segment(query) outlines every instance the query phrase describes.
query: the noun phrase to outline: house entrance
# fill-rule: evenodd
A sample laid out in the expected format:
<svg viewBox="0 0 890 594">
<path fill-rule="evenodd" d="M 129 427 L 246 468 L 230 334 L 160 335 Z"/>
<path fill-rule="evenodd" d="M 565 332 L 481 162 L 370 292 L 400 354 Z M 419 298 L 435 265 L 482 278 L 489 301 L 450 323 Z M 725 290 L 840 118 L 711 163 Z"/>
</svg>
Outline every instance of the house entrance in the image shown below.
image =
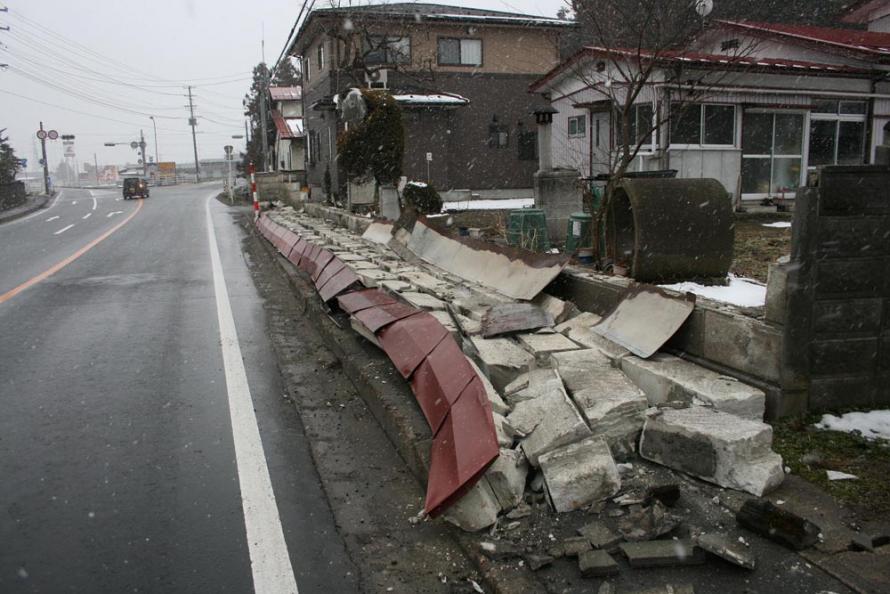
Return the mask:
<svg viewBox="0 0 890 594">
<path fill-rule="evenodd" d="M 746 110 L 743 115 L 741 187 L 743 199 L 756 199 L 770 197 L 786 197 L 793 198 L 797 189 L 803 182 L 803 158 L 805 114 L 800 112 L 774 112 L 758 110 Z"/>
</svg>

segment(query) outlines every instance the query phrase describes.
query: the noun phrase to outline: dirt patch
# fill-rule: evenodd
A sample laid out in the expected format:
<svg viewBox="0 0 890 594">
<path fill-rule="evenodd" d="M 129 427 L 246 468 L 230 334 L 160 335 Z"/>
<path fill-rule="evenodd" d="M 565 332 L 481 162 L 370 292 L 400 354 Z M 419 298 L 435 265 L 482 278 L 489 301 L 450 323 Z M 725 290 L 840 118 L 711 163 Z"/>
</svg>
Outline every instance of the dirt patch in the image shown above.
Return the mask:
<svg viewBox="0 0 890 594">
<path fill-rule="evenodd" d="M 730 272 L 738 276 L 755 279 L 763 283 L 767 282 L 768 267 L 780 257 L 790 254 L 791 244 L 791 227 L 782 228 L 764 227 L 765 224 L 780 222 L 791 223 L 790 214 L 771 214 L 759 215 L 746 215 L 742 217 L 737 217 L 735 225 L 735 256 Z"/>
<path fill-rule="evenodd" d="M 865 517 L 878 517 L 890 511 L 890 492 L 887 488 L 887 478 L 890 474 L 890 444 L 884 441 L 869 441 L 857 435 L 834 431 L 818 430 L 812 426 L 821 419 L 821 415 L 811 415 L 801 418 L 787 419 L 774 424 L 774 447 L 794 473 L 823 489 L 831 495 L 853 507 Z M 829 481 L 826 470 L 839 471 L 855 475 L 859 479 Z"/>
</svg>

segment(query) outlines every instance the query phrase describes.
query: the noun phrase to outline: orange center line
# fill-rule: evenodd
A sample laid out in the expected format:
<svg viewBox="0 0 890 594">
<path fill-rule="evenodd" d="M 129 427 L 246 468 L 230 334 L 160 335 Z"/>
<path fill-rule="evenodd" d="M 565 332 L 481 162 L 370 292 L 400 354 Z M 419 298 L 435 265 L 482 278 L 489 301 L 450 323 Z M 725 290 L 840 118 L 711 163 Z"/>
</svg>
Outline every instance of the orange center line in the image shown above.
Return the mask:
<svg viewBox="0 0 890 594">
<path fill-rule="evenodd" d="M 17 295 L 51 276 L 76 260 L 125 225 L 138 214 L 143 205 L 143 199 L 140 199 L 136 209 L 126 218 L 118 224 L 72 254 L 49 268 L 14 288 L 0 295 L 0 304 L 4 303 Z"/>
</svg>

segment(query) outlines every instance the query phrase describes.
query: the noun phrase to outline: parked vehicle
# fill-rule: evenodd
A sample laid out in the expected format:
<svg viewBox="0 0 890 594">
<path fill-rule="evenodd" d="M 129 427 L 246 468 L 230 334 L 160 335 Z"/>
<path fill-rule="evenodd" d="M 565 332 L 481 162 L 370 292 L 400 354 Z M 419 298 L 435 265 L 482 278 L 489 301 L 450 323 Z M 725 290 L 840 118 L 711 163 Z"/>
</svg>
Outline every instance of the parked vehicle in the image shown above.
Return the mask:
<svg viewBox="0 0 890 594">
<path fill-rule="evenodd" d="M 125 200 L 137 197 L 141 198 L 145 198 L 149 197 L 149 189 L 146 180 L 139 178 L 126 178 L 123 183 L 123 197 Z"/>
</svg>

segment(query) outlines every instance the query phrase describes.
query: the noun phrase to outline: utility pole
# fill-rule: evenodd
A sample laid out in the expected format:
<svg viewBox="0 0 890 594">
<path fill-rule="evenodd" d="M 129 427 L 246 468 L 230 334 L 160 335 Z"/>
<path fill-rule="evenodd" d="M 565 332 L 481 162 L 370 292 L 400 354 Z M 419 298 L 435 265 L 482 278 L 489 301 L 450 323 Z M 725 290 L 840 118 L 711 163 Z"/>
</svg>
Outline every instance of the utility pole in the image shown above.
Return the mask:
<svg viewBox="0 0 890 594">
<path fill-rule="evenodd" d="M 158 163 L 161 161 L 158 149 L 158 141 L 157 132 L 156 121 L 154 116 L 150 116 L 151 121 L 152 119 L 154 133 L 155 155 L 155 162 Z"/>
<path fill-rule="evenodd" d="M 98 186 L 99 182 L 99 175 L 97 157 L 96 153 L 94 151 L 94 168 L 96 183 Z"/>
<path fill-rule="evenodd" d="M 45 194 L 50 195 L 50 190 L 48 166 L 46 147 L 46 140 L 47 134 L 44 130 L 42 120 L 37 135 L 41 143 L 44 178 Z"/>
<path fill-rule="evenodd" d="M 139 146 L 141 153 L 141 157 L 143 168 L 143 177 L 148 178 L 147 168 L 148 168 L 146 156 L 145 152 L 146 144 L 144 137 L 143 131 L 144 130 L 140 129 L 140 139 Z"/>
<path fill-rule="evenodd" d="M 192 131 L 195 166 L 195 182 L 199 184 L 200 178 L 199 165 L 197 147 L 195 126 L 196 128 L 197 122 L 194 113 L 194 108 L 192 94 L 192 87 L 188 85 L 188 92 L 190 116 L 189 121 Z"/>
<path fill-rule="evenodd" d="M 268 164 L 267 147 L 268 138 L 267 127 L 267 118 L 266 97 L 268 93 L 268 70 L 264 61 L 263 64 L 263 71 L 261 87 L 260 107 L 261 125 L 261 151 L 263 159 L 262 171 L 267 171 Z"/>
</svg>

